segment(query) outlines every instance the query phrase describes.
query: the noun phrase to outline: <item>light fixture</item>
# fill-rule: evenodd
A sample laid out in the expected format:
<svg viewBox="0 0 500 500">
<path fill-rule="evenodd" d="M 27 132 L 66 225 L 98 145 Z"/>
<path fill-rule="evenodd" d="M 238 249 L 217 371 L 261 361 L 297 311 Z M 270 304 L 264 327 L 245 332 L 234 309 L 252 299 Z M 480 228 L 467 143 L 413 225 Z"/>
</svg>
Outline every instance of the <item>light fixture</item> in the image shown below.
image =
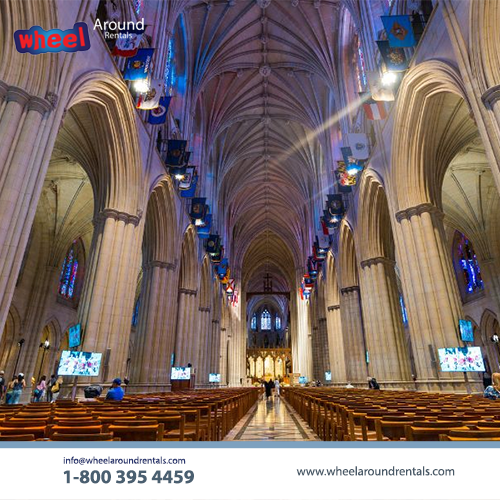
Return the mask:
<svg viewBox="0 0 500 500">
<path fill-rule="evenodd" d="M 201 219 L 195 219 L 195 226 L 202 226 L 204 225 L 204 221 Z"/>
<path fill-rule="evenodd" d="M 357 174 L 358 173 L 358 169 L 354 167 L 352 167 L 348 169 L 347 172 L 350 176 L 353 176 Z"/>
<path fill-rule="evenodd" d="M 46 340 L 42 343 L 41 343 L 39 347 L 45 349 L 43 350 L 48 350 L 50 347 L 50 343 L 48 339 Z"/>
<path fill-rule="evenodd" d="M 139 79 L 134 82 L 134 88 L 136 92 L 143 93 L 147 92 L 150 88 L 149 83 L 147 79 Z"/>
<path fill-rule="evenodd" d="M 174 176 L 176 180 L 180 181 L 184 179 L 184 175 L 182 174 L 177 174 Z"/>
<path fill-rule="evenodd" d="M 382 75 L 381 81 L 384 86 L 389 86 L 393 85 L 396 81 L 397 77 L 396 73 L 388 71 L 389 72 L 384 72 Z"/>
</svg>

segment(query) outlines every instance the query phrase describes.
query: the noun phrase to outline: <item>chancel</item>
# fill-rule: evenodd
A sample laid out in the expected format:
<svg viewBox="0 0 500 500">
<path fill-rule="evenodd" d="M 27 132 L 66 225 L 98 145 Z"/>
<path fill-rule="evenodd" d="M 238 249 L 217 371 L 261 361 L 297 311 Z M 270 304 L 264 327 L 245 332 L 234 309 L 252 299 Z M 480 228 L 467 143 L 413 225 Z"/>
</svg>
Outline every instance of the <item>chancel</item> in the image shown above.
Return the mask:
<svg viewBox="0 0 500 500">
<path fill-rule="evenodd" d="M 500 368 L 500 62 L 498 58 L 500 2 L 477 0 L 151 0 L 1 0 L 0 17 L 5 34 L 0 40 L 0 365 L 8 382 L 22 373 L 14 390 L 22 404 L 33 404 L 34 389 L 44 391 L 43 401 L 77 402 L 89 387 L 101 386 L 103 400 L 110 386 L 124 388 L 124 404 L 143 404 L 147 395 L 177 402 L 181 393 L 225 408 L 234 397 L 229 420 L 197 430 L 196 438 L 211 439 L 245 434 L 236 424 L 261 396 L 263 383 L 275 382 L 276 413 L 296 412 L 296 419 L 323 439 L 349 435 L 347 426 L 336 434 L 324 423 L 330 412 L 326 399 L 361 398 L 373 376 L 380 388 L 409 405 L 432 392 L 446 407 L 446 397 L 482 397 L 486 384 Z M 89 26 L 89 50 L 30 55 L 16 50 L 13 33 L 38 26 L 45 30 L 67 30 L 79 22 Z M 389 403 L 389 396 L 378 396 L 373 405 Z"/>
</svg>

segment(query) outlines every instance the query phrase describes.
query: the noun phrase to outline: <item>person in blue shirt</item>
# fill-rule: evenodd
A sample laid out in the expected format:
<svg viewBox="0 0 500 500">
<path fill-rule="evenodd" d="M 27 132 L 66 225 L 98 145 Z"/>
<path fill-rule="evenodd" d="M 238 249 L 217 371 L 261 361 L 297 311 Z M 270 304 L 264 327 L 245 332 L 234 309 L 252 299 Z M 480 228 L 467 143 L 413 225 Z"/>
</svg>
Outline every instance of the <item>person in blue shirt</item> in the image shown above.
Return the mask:
<svg viewBox="0 0 500 500">
<path fill-rule="evenodd" d="M 120 378 L 115 378 L 112 383 L 111 387 L 108 391 L 106 397 L 107 400 L 111 400 L 120 401 L 123 399 L 124 395 L 124 391 L 121 386 L 122 382 Z"/>
</svg>

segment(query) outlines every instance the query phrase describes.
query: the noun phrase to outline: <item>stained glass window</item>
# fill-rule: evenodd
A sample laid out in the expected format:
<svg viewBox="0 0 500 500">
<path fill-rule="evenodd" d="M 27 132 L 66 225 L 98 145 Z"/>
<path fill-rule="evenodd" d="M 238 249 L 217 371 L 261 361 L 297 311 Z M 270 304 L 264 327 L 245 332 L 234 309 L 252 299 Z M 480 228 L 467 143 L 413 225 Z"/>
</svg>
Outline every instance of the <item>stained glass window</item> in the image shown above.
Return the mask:
<svg viewBox="0 0 500 500">
<path fill-rule="evenodd" d="M 139 317 L 140 299 L 140 297 L 139 297 L 136 302 L 132 318 L 132 326 L 135 327 L 137 326 Z"/>
<path fill-rule="evenodd" d="M 408 319 L 407 312 L 403 296 L 400 293 L 399 298 L 400 305 L 403 323 L 405 327 L 408 326 Z"/>
<path fill-rule="evenodd" d="M 143 6 L 144 0 L 134 0 L 134 9 L 137 15 L 140 15 L 141 11 Z"/>
<path fill-rule="evenodd" d="M 59 281 L 59 294 L 64 297 L 69 299 L 73 298 L 77 279 L 78 265 L 78 261 L 77 244 L 74 242 L 67 254 L 64 260 Z"/>
<path fill-rule="evenodd" d="M 460 234 L 457 248 L 460 268 L 462 272 L 463 281 L 465 286 L 465 290 L 468 295 L 484 289 L 484 285 L 482 279 L 479 265 L 471 242 L 462 234 Z"/>
<path fill-rule="evenodd" d="M 271 315 L 267 309 L 264 309 L 264 310 L 261 315 L 261 330 L 271 330 Z"/>
<path fill-rule="evenodd" d="M 175 40 L 173 35 L 168 42 L 168 50 L 166 63 L 164 75 L 165 88 L 168 95 L 172 95 L 175 84 L 176 76 L 175 53 Z"/>
<path fill-rule="evenodd" d="M 361 44 L 360 38 L 357 34 L 355 38 L 356 56 L 356 74 L 358 87 L 358 91 L 362 92 L 366 89 L 367 83 L 366 69 L 365 60 Z"/>
<path fill-rule="evenodd" d="M 256 329 L 257 331 L 257 316 L 258 315 L 254 314 L 251 320 L 251 329 L 255 331 Z"/>
<path fill-rule="evenodd" d="M 276 315 L 275 320 L 275 330 L 281 330 L 281 317 L 278 315 Z"/>
</svg>

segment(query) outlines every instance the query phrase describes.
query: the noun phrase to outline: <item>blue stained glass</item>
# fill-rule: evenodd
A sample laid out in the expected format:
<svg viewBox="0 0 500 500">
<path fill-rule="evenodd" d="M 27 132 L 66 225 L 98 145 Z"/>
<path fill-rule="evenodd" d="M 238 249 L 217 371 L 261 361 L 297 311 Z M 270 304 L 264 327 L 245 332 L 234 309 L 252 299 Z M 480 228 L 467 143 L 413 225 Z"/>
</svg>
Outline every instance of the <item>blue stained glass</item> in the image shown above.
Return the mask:
<svg viewBox="0 0 500 500">
<path fill-rule="evenodd" d="M 266 309 L 265 308 L 261 315 L 261 330 L 271 330 L 271 316 L 268 310 Z"/>
<path fill-rule="evenodd" d="M 134 9 L 137 15 L 139 15 L 142 9 L 144 0 L 134 0 Z"/>
<path fill-rule="evenodd" d="M 463 235 L 459 245 L 460 256 L 460 266 L 462 270 L 465 284 L 465 288 L 467 295 L 484 289 L 484 284 L 481 277 L 480 268 L 474 251 L 471 243 Z"/>
<path fill-rule="evenodd" d="M 366 68 L 365 61 L 360 39 L 358 37 L 357 44 L 358 70 L 357 73 L 359 90 L 362 91 L 366 89 L 367 83 Z"/>
<path fill-rule="evenodd" d="M 257 330 L 257 316 L 258 315 L 254 314 L 251 321 L 251 329 L 253 330 Z"/>
<path fill-rule="evenodd" d="M 281 317 L 278 315 L 276 315 L 275 322 L 275 328 L 276 330 L 280 330 L 281 328 Z"/>
<path fill-rule="evenodd" d="M 135 327 L 137 326 L 139 317 L 140 299 L 141 298 L 138 298 L 135 306 L 132 318 L 132 326 Z"/>
<path fill-rule="evenodd" d="M 168 45 L 168 49 L 167 58 L 164 75 L 165 88 L 168 92 L 169 95 L 172 95 L 175 84 L 176 76 L 175 53 L 175 43 L 173 35 L 169 41 Z"/>
<path fill-rule="evenodd" d="M 75 255 L 75 249 L 73 245 L 64 259 L 59 281 L 59 294 L 67 298 L 73 298 L 77 276 L 78 268 L 78 261 Z"/>
<path fill-rule="evenodd" d="M 403 296 L 400 293 L 399 298 L 400 305 L 403 323 L 405 327 L 408 325 L 408 319 L 406 307 L 405 305 Z"/>
</svg>

